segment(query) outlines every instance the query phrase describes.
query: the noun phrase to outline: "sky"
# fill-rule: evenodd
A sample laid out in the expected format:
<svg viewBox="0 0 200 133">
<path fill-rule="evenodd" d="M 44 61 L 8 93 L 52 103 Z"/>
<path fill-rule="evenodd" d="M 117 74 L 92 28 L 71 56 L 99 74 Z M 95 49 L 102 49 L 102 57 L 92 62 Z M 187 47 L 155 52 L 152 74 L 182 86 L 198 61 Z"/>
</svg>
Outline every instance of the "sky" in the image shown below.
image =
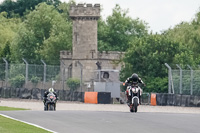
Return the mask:
<svg viewBox="0 0 200 133">
<path fill-rule="evenodd" d="M 129 9 L 129 11 L 128 16 L 129 16 L 134 19 L 138 18 L 146 22 L 150 28 L 148 29 L 154 33 L 156 32 L 160 33 L 161 31 L 166 30 L 169 28 L 172 28 L 183 21 L 189 22 L 194 18 L 196 13 L 199 11 L 200 5 L 200 0 L 75 0 L 77 4 L 78 3 L 87 3 L 96 4 L 96 3 L 100 4 L 103 8 L 101 15 L 104 19 L 108 16 L 112 14 L 112 9 L 116 6 L 114 5 L 119 4 L 122 9 Z M 70 0 L 60 0 L 63 2 L 67 2 Z"/>
<path fill-rule="evenodd" d="M 112 14 L 112 9 L 116 6 L 114 5 L 119 4 L 122 9 L 129 9 L 129 11 L 128 16 L 129 16 L 134 19 L 138 18 L 146 22 L 150 28 L 148 29 L 154 33 L 156 32 L 160 33 L 161 31 L 166 30 L 169 28 L 172 28 L 183 21 L 189 22 L 194 18 L 196 13 L 199 11 L 200 7 L 200 0 L 75 0 L 77 4 L 78 3 L 100 4 L 103 9 L 101 15 L 105 20 L 107 16 L 108 16 Z M 59 1 L 65 2 L 69 2 L 69 0 L 61 0 Z M 0 4 L 2 1 L 4 0 L 0 0 Z"/>
</svg>

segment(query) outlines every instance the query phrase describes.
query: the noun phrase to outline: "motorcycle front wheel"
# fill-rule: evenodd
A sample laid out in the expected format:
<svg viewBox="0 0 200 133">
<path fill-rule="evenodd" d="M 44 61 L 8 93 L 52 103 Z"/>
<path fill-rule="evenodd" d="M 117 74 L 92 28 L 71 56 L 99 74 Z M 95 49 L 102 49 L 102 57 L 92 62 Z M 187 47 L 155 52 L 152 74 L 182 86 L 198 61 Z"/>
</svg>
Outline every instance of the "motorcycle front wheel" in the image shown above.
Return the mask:
<svg viewBox="0 0 200 133">
<path fill-rule="evenodd" d="M 53 111 L 54 109 L 55 111 L 54 107 L 53 103 L 52 105 L 51 103 L 50 106 L 49 110 Z"/>
<path fill-rule="evenodd" d="M 134 109 L 135 114 L 137 112 L 138 100 L 136 97 L 134 100 L 134 108 L 133 106 Z"/>
</svg>

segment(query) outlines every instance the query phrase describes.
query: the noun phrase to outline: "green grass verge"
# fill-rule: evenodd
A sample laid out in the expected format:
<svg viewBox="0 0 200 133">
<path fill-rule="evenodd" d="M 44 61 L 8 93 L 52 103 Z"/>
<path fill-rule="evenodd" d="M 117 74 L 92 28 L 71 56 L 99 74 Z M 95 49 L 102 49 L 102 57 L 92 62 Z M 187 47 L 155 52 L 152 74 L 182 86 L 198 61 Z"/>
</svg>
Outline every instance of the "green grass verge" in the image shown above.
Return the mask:
<svg viewBox="0 0 200 133">
<path fill-rule="evenodd" d="M 10 119 L 11 118 L 7 118 L 0 115 L 0 133 L 52 133 L 50 132 L 45 130 L 28 124 L 25 124 L 25 123 Z"/>
<path fill-rule="evenodd" d="M 8 107 L 4 106 L 0 106 L 0 111 L 8 111 L 21 110 L 29 110 L 27 109 L 20 108 Z"/>
</svg>

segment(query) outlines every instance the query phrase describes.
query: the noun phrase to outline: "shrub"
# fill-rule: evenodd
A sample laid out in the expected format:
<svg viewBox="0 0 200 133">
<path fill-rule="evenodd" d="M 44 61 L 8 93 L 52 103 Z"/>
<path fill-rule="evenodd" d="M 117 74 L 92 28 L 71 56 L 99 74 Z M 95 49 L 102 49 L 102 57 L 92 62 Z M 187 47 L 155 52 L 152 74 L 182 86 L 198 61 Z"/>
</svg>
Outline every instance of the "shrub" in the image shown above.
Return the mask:
<svg viewBox="0 0 200 133">
<path fill-rule="evenodd" d="M 69 78 L 67 81 L 67 86 L 71 89 L 69 90 L 73 91 L 77 90 L 80 86 L 80 80 L 76 78 Z"/>
<path fill-rule="evenodd" d="M 14 87 L 19 88 L 23 86 L 25 82 L 25 78 L 24 75 L 20 74 L 16 76 L 15 77 L 10 79 L 11 86 Z"/>
<path fill-rule="evenodd" d="M 36 76 L 32 76 L 31 81 L 34 85 L 35 87 L 37 85 L 40 80 L 40 78 Z"/>
</svg>

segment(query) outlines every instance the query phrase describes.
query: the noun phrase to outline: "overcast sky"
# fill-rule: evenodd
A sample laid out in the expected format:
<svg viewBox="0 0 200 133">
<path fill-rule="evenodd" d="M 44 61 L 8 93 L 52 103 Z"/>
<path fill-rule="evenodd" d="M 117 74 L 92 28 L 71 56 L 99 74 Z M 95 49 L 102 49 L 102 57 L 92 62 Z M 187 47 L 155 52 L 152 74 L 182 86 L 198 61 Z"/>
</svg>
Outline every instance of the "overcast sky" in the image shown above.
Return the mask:
<svg viewBox="0 0 200 133">
<path fill-rule="evenodd" d="M 178 24 L 183 21 L 185 21 L 190 22 L 192 18 L 194 18 L 197 11 L 199 11 L 200 4 L 200 0 L 75 0 L 77 4 L 78 2 L 84 3 L 90 3 L 94 4 L 96 3 L 100 3 L 103 8 L 103 12 L 101 14 L 105 19 L 107 15 L 111 15 L 112 11 L 116 4 L 119 4 L 122 9 L 129 9 L 129 16 L 135 19 L 135 18 L 139 18 L 144 21 L 147 22 L 150 27 L 150 31 L 151 29 L 155 34 L 155 32 L 159 32 L 163 30 L 166 30 L 171 27 L 173 28 L 176 24 Z M 60 0 L 63 2 L 67 2 L 70 0 Z"/>
<path fill-rule="evenodd" d="M 116 6 L 114 5 L 119 4 L 122 9 L 129 9 L 129 13 L 128 15 L 134 19 L 139 18 L 144 21 L 147 22 L 151 30 L 155 33 L 155 32 L 159 32 L 163 30 L 166 30 L 171 27 L 173 28 L 176 24 L 178 24 L 183 21 L 185 21 L 190 22 L 192 18 L 194 18 L 196 13 L 199 11 L 200 4 L 200 0 L 75 0 L 77 4 L 78 3 L 89 3 L 93 4 L 98 3 L 103 7 L 103 12 L 100 14 L 103 16 L 104 20 L 107 16 L 112 14 L 112 9 Z M 70 0 L 59 0 L 63 2 L 67 2 Z M 4 0 L 0 0 L 1 3 Z"/>
</svg>

